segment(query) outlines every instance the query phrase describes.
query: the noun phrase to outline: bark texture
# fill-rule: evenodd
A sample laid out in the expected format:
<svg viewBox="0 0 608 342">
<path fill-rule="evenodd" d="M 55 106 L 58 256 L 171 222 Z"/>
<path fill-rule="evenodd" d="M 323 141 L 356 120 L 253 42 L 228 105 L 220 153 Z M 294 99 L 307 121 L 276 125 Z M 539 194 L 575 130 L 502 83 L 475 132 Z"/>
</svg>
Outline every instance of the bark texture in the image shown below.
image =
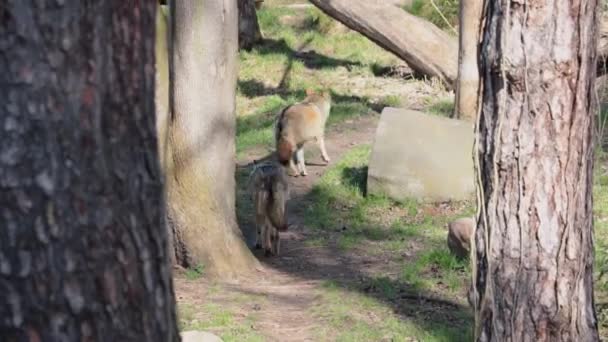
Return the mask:
<svg viewBox="0 0 608 342">
<path fill-rule="evenodd" d="M 0 341 L 179 341 L 167 244 L 167 233 L 162 224 L 161 183 L 154 120 L 154 2 L 92 1 L 55 2 L 24 0 L 5 0 L 0 7 L 0 130 Z"/>
<path fill-rule="evenodd" d="M 461 0 L 459 14 L 459 50 L 458 73 L 455 101 L 455 117 L 459 119 L 470 121 L 474 121 L 477 115 L 478 109 L 479 83 L 479 70 L 478 65 L 480 32 L 483 13 L 483 0 Z"/>
<path fill-rule="evenodd" d="M 256 0 L 238 0 L 238 11 L 239 15 L 238 20 L 238 32 L 239 48 L 247 50 L 251 49 L 255 44 L 260 42 L 263 38 L 260 29 L 257 18 L 256 7 Z"/>
<path fill-rule="evenodd" d="M 171 4 L 171 17 L 170 87 L 169 91 L 171 112 L 167 130 L 168 138 L 165 159 L 170 225 L 175 233 L 173 238 L 177 262 L 185 267 L 203 264 L 212 276 L 229 277 L 241 275 L 259 264 L 245 244 L 241 233 L 236 223 L 235 204 L 235 97 L 236 89 L 238 37 L 236 0 L 207 1 L 181 0 Z"/>
<path fill-rule="evenodd" d="M 592 181 L 595 104 L 594 80 L 596 76 L 597 16 L 597 0 L 558 0 L 528 3 L 511 0 L 488 0 L 482 44 L 481 73 L 483 89 L 481 110 L 476 132 L 476 167 L 479 178 L 479 213 L 475 239 L 475 281 L 476 341 L 598 341 L 598 334 L 593 295 Z"/>
<path fill-rule="evenodd" d="M 391 52 L 406 62 L 415 72 L 432 77 L 437 77 L 450 87 L 454 87 L 457 76 L 458 46 L 457 40 L 429 22 L 409 14 L 403 10 L 391 5 L 378 2 L 372 2 L 361 0 L 309 0 L 317 7 L 327 14 L 352 29 L 362 34 L 383 48 Z"/>
</svg>

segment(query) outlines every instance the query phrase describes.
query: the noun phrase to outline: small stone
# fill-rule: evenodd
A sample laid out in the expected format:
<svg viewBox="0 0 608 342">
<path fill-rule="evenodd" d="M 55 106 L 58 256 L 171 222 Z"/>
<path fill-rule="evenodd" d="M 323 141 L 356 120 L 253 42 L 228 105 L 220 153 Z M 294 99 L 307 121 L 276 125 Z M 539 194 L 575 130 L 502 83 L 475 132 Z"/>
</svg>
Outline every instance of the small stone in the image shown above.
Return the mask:
<svg viewBox="0 0 608 342">
<path fill-rule="evenodd" d="M 182 342 L 223 342 L 223 340 L 217 336 L 211 333 L 203 331 L 185 331 L 181 333 Z"/>
</svg>

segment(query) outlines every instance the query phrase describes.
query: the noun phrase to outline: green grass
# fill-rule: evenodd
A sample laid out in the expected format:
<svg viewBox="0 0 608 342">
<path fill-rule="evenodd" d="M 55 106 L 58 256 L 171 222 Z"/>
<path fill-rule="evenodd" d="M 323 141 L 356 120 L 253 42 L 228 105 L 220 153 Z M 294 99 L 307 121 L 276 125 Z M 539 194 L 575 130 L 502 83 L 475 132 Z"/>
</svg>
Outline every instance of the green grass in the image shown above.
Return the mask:
<svg viewBox="0 0 608 342">
<path fill-rule="evenodd" d="M 417 290 L 433 290 L 439 285 L 443 285 L 447 287 L 448 291 L 455 292 L 461 289 L 464 280 L 470 273 L 468 261 L 459 260 L 449 252 L 447 248 L 438 247 L 423 253 L 416 257 L 416 261 L 408 264 L 404 267 L 400 278 Z"/>
<path fill-rule="evenodd" d="M 454 109 L 454 101 L 451 99 L 440 99 L 434 101 L 430 103 L 428 109 L 429 113 L 441 116 L 450 117 L 452 116 Z"/>
<path fill-rule="evenodd" d="M 303 100 L 307 88 L 329 87 L 332 92 L 332 111 L 327 124 L 331 126 L 352 118 L 380 110 L 382 105 L 397 105 L 399 99 L 395 97 L 384 98 L 380 105 L 374 104 L 368 96 L 351 96 L 343 89 L 345 77 L 356 75 L 373 77 L 372 67 L 393 65 L 398 61 L 396 57 L 384 51 L 356 32 L 344 32 L 337 30 L 338 24 L 333 20 L 315 8 L 298 11 L 286 8 L 265 6 L 258 13 L 258 20 L 266 41 L 250 51 L 240 51 L 240 66 L 237 93 L 237 155 L 241 156 L 250 149 L 257 148 L 272 149 L 273 123 L 276 116 L 287 104 Z M 304 59 L 295 57 L 296 51 L 309 51 Z M 281 24 L 284 18 L 290 18 L 295 22 L 287 24 Z"/>
<path fill-rule="evenodd" d="M 340 161 L 330 167 L 313 188 L 311 195 L 313 204 L 307 209 L 306 224 L 317 229 L 331 231 L 342 231 L 342 235 L 338 241 L 338 246 L 346 250 L 358 244 L 362 239 L 385 242 L 393 240 L 400 241 L 405 238 L 416 236 L 428 238 L 444 245 L 445 232 L 442 226 L 453 217 L 448 216 L 428 217 L 419 222 L 408 222 L 409 218 L 415 217 L 421 205 L 416 200 L 409 200 L 397 202 L 385 197 L 371 196 L 366 196 L 367 163 L 371 149 L 369 145 L 362 145 L 347 152 Z M 469 206 L 459 215 L 463 216 L 469 214 L 474 210 Z"/>
<path fill-rule="evenodd" d="M 398 58 L 382 49 L 358 33 L 340 28 L 338 23 L 315 8 L 296 10 L 283 7 L 264 6 L 258 13 L 260 26 L 266 41 L 250 50 L 240 52 L 240 65 L 237 92 L 237 129 L 236 144 L 237 156 L 241 157 L 252 149 L 262 149 L 268 152 L 273 151 L 273 123 L 280 110 L 289 104 L 303 100 L 307 88 L 328 87 L 332 93 L 332 109 L 328 123 L 330 127 L 350 119 L 381 111 L 383 107 L 402 107 L 408 103 L 403 96 L 386 95 L 379 89 L 369 86 L 363 81 L 356 85 L 358 96 L 352 95 L 352 87 L 346 82 L 354 77 L 360 79 L 373 78 L 378 69 L 399 64 Z M 429 98 L 424 105 L 426 110 L 437 115 L 450 116 L 453 107 L 452 100 Z M 308 52 L 305 56 L 301 55 L 302 51 Z M 455 0 L 442 0 L 447 2 Z"/>
<path fill-rule="evenodd" d="M 331 324 L 323 334 L 338 333 L 334 340 L 340 341 L 379 340 L 387 336 L 399 341 L 411 336 L 426 341 L 456 341 L 449 336 L 468 337 L 469 325 L 454 326 L 441 319 L 425 323 L 415 317 L 403 319 L 390 313 L 391 302 L 397 298 L 400 291 L 430 293 L 450 297 L 461 296 L 470 273 L 468 262 L 459 260 L 449 253 L 445 241 L 445 223 L 454 218 L 451 214 L 428 217 L 419 214 L 427 205 L 411 200 L 396 202 L 384 197 L 366 196 L 366 182 L 367 164 L 370 152 L 370 146 L 360 146 L 349 151 L 336 163 L 331 166 L 319 180 L 311 192 L 313 206 L 308 208 L 306 219 L 307 225 L 327 234 L 334 234 L 338 249 L 343 253 L 355 250 L 370 255 L 378 254 L 390 259 L 408 250 L 411 243 L 415 243 L 417 250 L 412 251 L 412 256 L 402 262 L 402 272 L 395 280 L 384 276 L 372 277 L 367 285 L 374 293 L 371 298 L 346 285 L 328 284 L 327 303 L 322 306 L 322 317 Z M 356 317 L 366 310 L 383 317 L 380 321 L 369 322 L 365 319 Z M 468 205 L 458 216 L 469 215 L 474 209 Z"/>
<path fill-rule="evenodd" d="M 195 266 L 187 269 L 185 275 L 187 279 L 191 280 L 195 280 L 201 278 L 204 274 L 205 268 L 203 264 L 199 264 Z"/>
<path fill-rule="evenodd" d="M 312 309 L 314 315 L 318 317 L 325 323 L 318 333 L 318 340 L 345 341 L 409 341 L 413 339 L 421 341 L 437 342 L 442 341 L 466 341 L 471 340 L 470 329 L 448 324 L 440 319 L 426 319 L 423 313 L 405 319 L 393 311 L 383 301 L 345 287 L 335 282 L 326 282 L 319 293 L 323 301 Z M 390 279 L 382 277 L 372 280 L 372 286 L 376 287 L 384 298 L 396 298 L 398 290 Z M 457 317 L 461 319 L 465 317 Z"/>
<path fill-rule="evenodd" d="M 180 331 L 197 330 L 209 331 L 215 333 L 226 342 L 232 342 L 249 341 L 253 342 L 264 341 L 263 337 L 256 333 L 252 328 L 252 324 L 256 319 L 251 315 L 247 317 L 242 321 L 237 321 L 232 313 L 217 305 L 211 304 L 206 304 L 203 308 L 198 308 L 192 305 L 182 305 L 178 306 L 179 324 Z M 203 318 L 196 317 L 196 313 L 201 311 Z"/>
<path fill-rule="evenodd" d="M 427 20 L 439 27 L 453 34 L 451 27 L 457 28 L 458 24 L 459 1 L 454 0 L 434 0 L 437 7 L 447 21 L 443 19 L 441 15 L 432 5 L 431 0 L 413 0 L 412 3 L 404 8 L 409 13 Z"/>
</svg>

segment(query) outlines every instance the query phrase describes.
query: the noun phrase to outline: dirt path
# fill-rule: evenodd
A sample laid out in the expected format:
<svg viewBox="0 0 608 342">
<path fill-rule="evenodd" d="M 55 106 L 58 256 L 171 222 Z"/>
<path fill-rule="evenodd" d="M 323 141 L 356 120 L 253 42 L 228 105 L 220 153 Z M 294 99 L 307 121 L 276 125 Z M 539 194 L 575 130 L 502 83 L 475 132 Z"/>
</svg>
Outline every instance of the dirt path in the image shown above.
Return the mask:
<svg viewBox="0 0 608 342">
<path fill-rule="evenodd" d="M 311 248 L 304 243 L 313 233 L 304 224 L 304 212 L 308 202 L 307 196 L 315 183 L 327 168 L 321 161 L 317 148 L 310 148 L 312 157 L 307 160 L 308 177 L 290 177 L 291 199 L 288 205 L 288 211 L 292 225 L 289 231 L 281 234 L 281 253 L 280 257 L 266 258 L 256 251 L 256 255 L 265 267 L 256 280 L 229 284 L 212 284 L 202 279 L 188 280 L 184 272 L 177 272 L 175 283 L 178 303 L 196 307 L 202 307 L 209 302 L 218 303 L 234 312 L 243 319 L 247 317 L 256 317 L 250 327 L 262 336 L 265 341 L 317 341 L 315 330 L 323 325 L 309 314 L 318 300 L 318 287 L 324 279 L 332 279 L 346 277 L 354 277 L 355 273 L 345 273 L 349 269 L 357 268 L 363 265 L 348 265 L 335 252 L 334 248 Z M 371 144 L 379 115 L 370 115 L 343 123 L 327 133 L 326 142 L 328 153 L 333 163 L 337 161 L 350 149 L 361 144 Z M 264 155 L 248 155 L 244 160 L 239 161 L 240 167 L 246 167 L 252 160 L 264 157 Z M 249 239 L 254 233 L 254 228 L 250 221 L 245 224 L 245 234 Z M 203 320 L 205 313 L 195 313 Z"/>
</svg>

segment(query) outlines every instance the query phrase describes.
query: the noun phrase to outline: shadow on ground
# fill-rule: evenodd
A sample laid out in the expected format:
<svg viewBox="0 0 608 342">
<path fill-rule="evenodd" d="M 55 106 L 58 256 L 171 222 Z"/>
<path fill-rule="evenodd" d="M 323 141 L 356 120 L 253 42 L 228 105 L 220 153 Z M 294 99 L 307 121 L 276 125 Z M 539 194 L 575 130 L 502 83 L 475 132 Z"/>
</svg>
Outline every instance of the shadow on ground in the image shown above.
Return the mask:
<svg viewBox="0 0 608 342">
<path fill-rule="evenodd" d="M 291 218 L 296 218 L 290 233 L 302 238 L 282 240 L 281 257 L 265 257 L 258 251 L 253 252 L 263 264 L 301 279 L 317 281 L 348 291 L 364 295 L 384 304 L 403 320 L 412 323 L 441 341 L 463 341 L 472 339 L 470 334 L 472 318 L 471 309 L 459 303 L 441 297 L 413 284 L 409 284 L 398 277 L 381 276 L 382 272 L 370 272 L 368 268 L 391 263 L 391 260 L 383 260 L 388 254 L 368 255 L 364 251 L 359 254 L 355 251 L 342 249 L 338 244 L 338 238 L 344 228 L 336 227 L 309 228 L 303 218 L 308 214 L 317 193 L 296 191 L 289 202 L 288 209 Z M 245 235 L 250 237 L 255 228 L 251 219 L 251 202 L 239 195 L 239 223 Z M 357 187 L 364 192 L 367 167 L 344 169 L 341 176 L 344 183 Z M 364 228 L 358 233 L 368 239 L 383 243 L 387 243 L 394 240 L 407 238 L 391 231 L 388 226 L 384 229 L 385 235 Z M 237 180 L 243 181 L 248 173 L 249 167 L 244 164 L 237 172 Z M 324 243 L 317 245 L 310 245 L 305 242 L 321 238 Z M 388 255 L 392 258 L 400 255 Z"/>
</svg>

